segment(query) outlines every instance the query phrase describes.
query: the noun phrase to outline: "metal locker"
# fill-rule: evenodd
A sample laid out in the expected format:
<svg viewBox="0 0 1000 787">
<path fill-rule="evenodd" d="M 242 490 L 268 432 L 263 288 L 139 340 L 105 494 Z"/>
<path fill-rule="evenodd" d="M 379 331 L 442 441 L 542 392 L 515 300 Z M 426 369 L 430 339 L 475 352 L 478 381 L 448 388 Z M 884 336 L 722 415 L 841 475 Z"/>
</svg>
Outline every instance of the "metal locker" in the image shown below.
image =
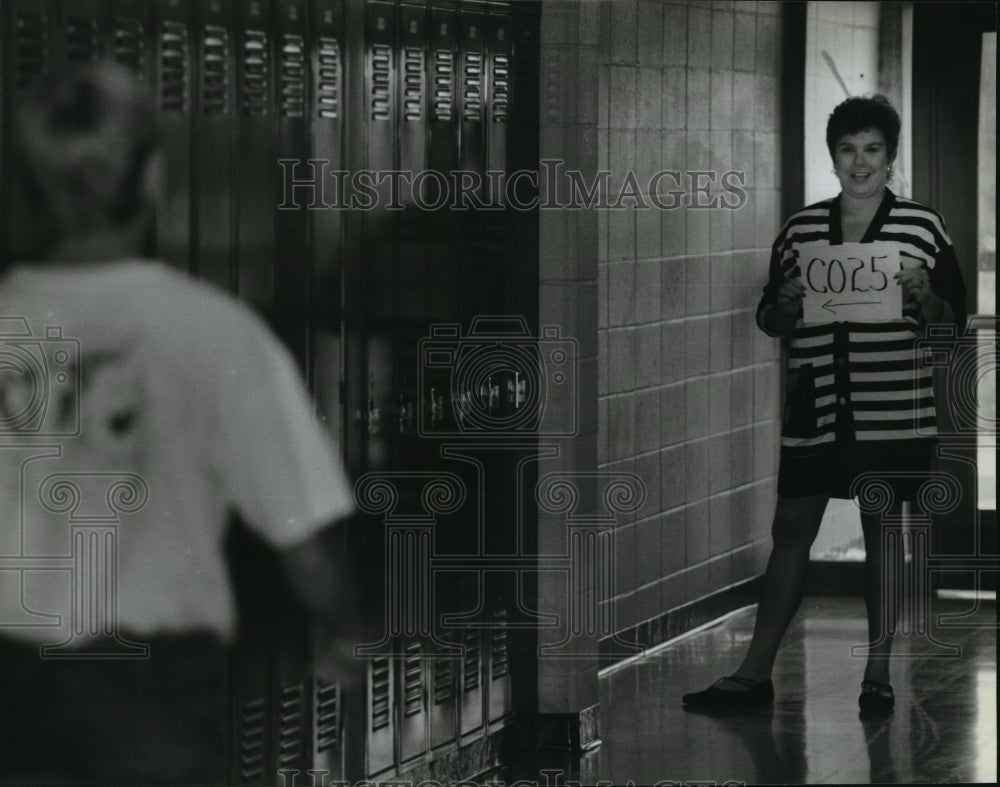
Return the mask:
<svg viewBox="0 0 1000 787">
<path fill-rule="evenodd" d="M 185 271 L 191 269 L 192 251 L 191 205 L 193 197 L 191 175 L 192 162 L 191 153 L 193 102 L 193 59 L 195 46 L 190 33 L 191 0 L 160 0 L 155 6 L 153 22 L 155 39 L 153 47 L 154 69 L 154 91 L 168 162 L 168 198 L 157 224 L 157 243 L 159 256 Z"/>
<path fill-rule="evenodd" d="M 397 111 L 396 93 L 398 80 L 397 65 L 395 9 L 393 3 L 385 0 L 369 0 L 366 4 L 366 102 L 367 147 L 365 166 L 369 171 L 391 171 L 396 167 L 394 154 Z M 369 250 L 366 263 L 368 281 L 366 300 L 370 323 L 376 332 L 385 333 L 391 327 L 396 299 L 396 284 L 394 280 L 394 257 L 395 213 L 388 210 L 391 194 L 391 182 L 368 182 L 362 187 L 355 186 L 355 194 L 366 213 Z"/>
<path fill-rule="evenodd" d="M 396 10 L 392 2 L 370 0 L 366 5 L 366 99 L 367 149 L 364 167 L 372 177 L 363 187 L 355 183 L 355 194 L 365 212 L 367 250 L 364 256 L 367 339 L 367 397 L 366 420 L 368 439 L 368 462 L 371 469 L 394 465 L 395 444 L 391 414 L 394 369 L 396 365 L 394 336 L 400 292 L 396 275 L 398 212 L 391 207 L 396 201 L 393 180 L 377 174 L 396 170 L 396 141 L 398 133 L 398 91 L 399 87 Z"/>
<path fill-rule="evenodd" d="M 460 642 L 464 649 L 464 655 L 461 661 L 459 706 L 460 710 L 460 744 L 467 743 L 469 738 L 481 734 L 484 722 L 485 705 L 483 655 L 484 631 L 470 627 L 460 633 Z"/>
<path fill-rule="evenodd" d="M 386 210 L 399 202 L 391 181 L 373 185 L 381 206 L 373 211 L 275 210 L 284 176 L 276 160 L 319 160 L 326 171 L 401 170 L 406 173 L 504 170 L 537 164 L 537 15 L 506 4 L 412 0 L 155 0 L 9 0 L 3 6 L 3 106 L 25 80 L 60 60 L 85 61 L 107 55 L 137 71 L 153 89 L 168 148 L 171 198 L 158 224 L 160 256 L 236 293 L 270 318 L 309 377 L 324 416 L 336 432 L 347 436 L 345 451 L 353 473 L 379 462 L 391 467 L 441 467 L 440 441 L 416 436 L 414 408 L 428 403 L 428 391 L 415 390 L 416 344 L 435 322 L 462 322 L 485 311 L 533 313 L 512 303 L 525 290 L 510 283 L 530 279 L 538 229 L 531 216 L 484 211 Z M 483 617 L 449 633 L 466 651 L 463 659 L 429 657 L 413 641 L 401 643 L 404 658 L 372 661 L 363 726 L 370 774 L 398 767 L 482 734 L 484 721 L 501 722 L 510 711 L 511 647 L 504 621 L 511 597 L 503 582 L 484 599 Z M 277 768 L 323 763 L 344 768 L 344 734 L 363 730 L 348 724 L 341 690 L 320 667 L 322 644 L 293 629 L 282 647 L 252 648 L 236 659 L 233 778 L 242 782 L 273 782 Z M 462 612 L 471 578 L 458 576 L 440 581 L 443 611 Z M 319 173 L 321 193 L 332 201 L 368 193 Z M 462 522 L 443 529 L 443 549 L 463 543 Z M 2 170 L 5 225 L 18 222 L 10 207 L 9 174 Z M 353 412 L 341 420 L 341 379 Z M 434 198 L 440 184 L 425 178 L 426 198 Z M 491 513 L 490 527 L 511 513 Z M 300 166 L 294 177 L 309 178 Z"/>
<path fill-rule="evenodd" d="M 273 576 L 278 567 L 274 557 L 257 536 L 241 522 L 234 520 L 228 533 L 226 546 L 230 573 L 235 583 L 239 628 L 231 657 L 230 692 L 232 706 L 231 710 L 230 781 L 237 784 L 271 784 L 275 779 L 272 757 L 274 730 L 271 722 L 273 703 L 271 692 L 271 644 L 275 639 L 273 628 L 277 606 L 273 583 L 264 586 L 258 579 L 263 576 Z"/>
<path fill-rule="evenodd" d="M 147 90 L 154 84 L 153 32 L 151 26 L 152 17 L 150 4 L 144 0 L 113 0 L 109 7 L 110 29 L 108 39 L 105 45 L 105 57 L 129 69 Z M 158 229 L 154 226 L 147 235 L 146 255 L 151 258 L 157 257 L 159 253 L 156 234 Z"/>
<path fill-rule="evenodd" d="M 4 96 L 13 98 L 39 76 L 49 72 L 52 46 L 53 7 L 45 0 L 9 0 L 5 9 L 5 40 L 10 43 L 5 47 L 4 68 Z"/>
<path fill-rule="evenodd" d="M 426 659 L 422 656 L 423 644 L 419 639 L 402 639 L 401 653 L 406 655 L 397 664 L 397 674 L 399 682 L 399 699 L 397 706 L 399 733 L 399 763 L 402 765 L 425 754 L 427 750 L 427 714 Z"/>
<path fill-rule="evenodd" d="M 313 751 L 314 689 L 312 676 L 309 633 L 305 620 L 290 616 L 278 627 L 281 634 L 272 651 L 272 695 L 275 702 L 273 763 L 276 770 L 304 770 L 311 765 Z M 277 152 L 280 159 L 308 160 L 313 157 L 310 136 L 311 92 L 310 38 L 311 8 L 307 0 L 289 0 L 274 4 L 276 41 L 275 72 L 276 78 L 275 91 L 277 110 Z M 307 378 L 311 377 L 310 336 L 310 208 L 304 204 L 293 209 L 276 211 L 274 255 L 274 325 Z"/>
<path fill-rule="evenodd" d="M 457 734 L 458 666 L 461 662 L 450 656 L 440 652 L 430 659 L 429 696 L 429 731 L 431 752 L 455 745 Z M 448 634 L 443 634 L 439 637 L 447 643 L 453 643 L 453 637 Z"/>
<path fill-rule="evenodd" d="M 452 7 L 442 4 L 432 3 L 430 8 L 431 18 L 431 49 L 429 63 L 431 102 L 427 140 L 427 162 L 429 170 L 448 173 L 458 168 L 458 135 L 456 74 L 458 43 L 457 15 Z M 455 322 L 457 300 L 458 258 L 454 243 L 454 214 L 444 209 L 429 216 L 430 256 L 431 261 L 425 286 L 429 292 L 430 317 L 433 322 Z M 433 186 L 429 186 L 425 201 L 433 199 Z"/>
<path fill-rule="evenodd" d="M 509 9 L 491 7 L 488 14 L 487 35 L 488 100 L 485 117 L 487 153 L 487 169 L 491 171 L 504 171 L 507 167 L 507 150 L 512 88 L 513 20 Z M 497 203 L 503 202 L 502 193 L 494 195 Z"/>
<path fill-rule="evenodd" d="M 274 191 L 276 126 L 274 43 L 271 0 L 238 0 L 236 38 L 236 104 L 233 117 L 237 132 L 235 171 L 236 228 L 234 285 L 239 297 L 267 316 L 272 315 L 274 294 L 275 206 L 278 201 Z"/>
<path fill-rule="evenodd" d="M 221 227 L 227 229 L 226 247 L 210 251 L 216 283 L 232 291 L 267 316 L 272 308 L 272 265 L 274 240 L 273 160 L 276 124 L 275 115 L 272 19 L 268 0 L 241 0 L 230 10 L 232 23 L 222 35 L 218 18 L 214 26 L 215 50 L 204 54 L 219 55 L 218 41 L 225 41 L 227 61 L 221 66 L 213 60 L 211 78 L 227 80 L 228 114 L 213 118 L 215 134 L 227 133 L 223 157 L 231 156 L 224 181 L 233 183 L 227 200 L 217 208 L 229 212 Z M 242 616 L 244 631 L 233 658 L 232 693 L 234 700 L 234 783 L 274 784 L 283 743 L 287 746 L 288 725 L 282 726 L 282 716 L 289 713 L 281 681 L 275 676 L 273 619 L 256 593 Z M 242 554 L 238 550 L 233 554 L 250 583 L 254 581 L 254 553 Z M 211 155 L 211 149 L 202 146 L 202 155 Z M 199 268 L 205 273 L 204 258 L 199 258 Z M 199 118 L 199 129 L 204 129 L 205 118 Z M 198 216 L 206 216 L 205 210 L 199 207 Z M 263 575 L 260 563 L 255 574 Z M 216 240 L 224 240 L 221 231 Z"/>
<path fill-rule="evenodd" d="M 429 98 L 428 51 L 429 17 L 426 3 L 421 0 L 409 0 L 398 4 L 398 35 L 397 58 L 399 74 L 397 101 L 396 165 L 411 186 L 401 188 L 400 202 L 403 208 L 396 215 L 395 279 L 396 283 L 395 338 L 391 405 L 394 439 L 393 457 L 397 465 L 405 467 L 428 467 L 434 463 L 427 442 L 418 438 L 416 431 L 417 409 L 422 403 L 416 387 L 418 358 L 417 347 L 429 320 L 426 277 L 430 259 L 427 214 L 412 197 L 412 181 L 427 170 L 427 139 Z"/>
<path fill-rule="evenodd" d="M 109 6 L 97 0 L 64 0 L 58 5 L 57 26 L 58 34 L 55 38 L 53 54 L 57 62 L 63 61 L 73 63 L 96 62 L 107 55 L 107 24 L 104 18 Z"/>
<path fill-rule="evenodd" d="M 340 383 L 343 374 L 344 340 L 342 329 L 343 210 L 322 208 L 311 212 L 310 319 L 311 386 L 320 415 L 335 435 L 344 436 Z M 343 169 L 344 81 L 344 0 L 313 0 L 309 40 L 312 155 L 330 173 Z M 313 702 L 312 768 L 330 773 L 329 780 L 347 779 L 350 756 L 347 746 L 358 746 L 350 736 L 362 737 L 364 721 L 349 729 L 346 724 L 353 705 L 360 705 L 362 697 L 345 695 L 330 669 L 325 667 L 324 628 L 314 627 L 312 648 L 313 658 L 312 676 Z M 328 205 L 344 198 L 342 193 L 325 192 Z M 339 185 L 326 175 L 323 188 Z"/>
<path fill-rule="evenodd" d="M 459 316 L 464 323 L 484 314 L 503 313 L 504 290 L 502 214 L 487 208 L 475 207 L 459 214 L 461 244 Z M 481 200 L 485 197 L 486 174 L 485 124 L 487 99 L 489 94 L 486 42 L 488 35 L 485 11 L 463 8 L 460 12 L 459 90 L 460 136 L 460 169 L 474 173 L 484 182 L 478 193 Z"/>
<path fill-rule="evenodd" d="M 381 0 L 369 0 L 365 5 L 365 106 L 363 122 L 366 144 L 357 168 L 366 180 L 353 182 L 353 196 L 362 212 L 365 242 L 360 262 L 364 268 L 363 294 L 365 306 L 364 320 L 366 344 L 365 394 L 363 419 L 367 450 L 366 461 L 369 468 L 381 468 L 391 465 L 394 446 L 391 414 L 393 385 L 395 312 L 399 298 L 398 283 L 395 276 L 397 211 L 390 209 L 393 193 L 391 178 L 382 179 L 378 174 L 395 170 L 395 144 L 397 129 L 396 17 L 394 3 Z"/>
<path fill-rule="evenodd" d="M 153 35 L 151 27 L 151 5 L 143 0 L 114 0 L 111 4 L 111 40 L 108 47 L 108 56 L 116 62 L 131 69 L 145 86 L 153 84 L 154 70 Z"/>
<path fill-rule="evenodd" d="M 4 125 L 11 104 L 37 79 L 49 71 L 52 46 L 53 9 L 48 2 L 31 0 L 10 0 L 1 10 L 4 44 L 1 52 L 3 68 L 0 119 L 0 128 Z M 33 212 L 16 191 L 13 180 L 12 162 L 5 155 L 0 157 L 0 175 L 2 179 L 2 211 L 4 256 L 10 261 L 30 256 L 35 253 L 44 240 L 46 230 L 33 219 Z M 5 128 L 4 139 L 8 139 Z"/>
<path fill-rule="evenodd" d="M 342 780 L 346 776 L 344 759 L 342 755 L 344 728 L 342 691 L 338 682 L 316 671 L 313 675 L 313 722 L 314 730 L 312 760 L 313 769 L 331 774 L 333 780 Z"/>
<path fill-rule="evenodd" d="M 372 658 L 368 669 L 367 692 L 368 698 L 366 720 L 367 756 L 367 775 L 372 776 L 382 773 L 392 768 L 396 763 L 394 744 L 395 733 L 394 716 L 394 661 L 386 657 Z"/>
<path fill-rule="evenodd" d="M 359 212 L 344 210 L 342 218 L 342 252 L 344 263 L 341 276 L 343 345 L 342 350 L 342 392 L 344 417 L 343 446 L 346 466 L 353 477 L 359 477 L 365 470 L 366 440 L 363 427 L 364 404 L 368 388 L 364 345 L 365 307 L 363 296 L 365 281 L 364 266 L 357 261 L 365 252 L 366 244 L 364 218 Z M 365 33 L 364 6 L 354 0 L 344 2 L 342 62 L 342 92 L 340 104 L 344 115 L 342 146 L 344 169 L 354 168 L 365 159 L 366 97 L 366 52 L 363 43 Z M 345 202 L 350 199 L 352 190 L 346 182 Z"/>
<path fill-rule="evenodd" d="M 285 770 L 304 770 L 311 765 L 312 755 L 313 690 L 308 653 L 308 634 L 303 621 L 296 621 L 297 625 L 281 627 L 287 632 L 276 645 L 273 655 L 274 715 L 271 722 L 273 726 L 272 774 Z"/>
<path fill-rule="evenodd" d="M 276 28 L 276 100 L 278 116 L 278 155 L 280 159 L 306 160 L 311 157 L 308 96 L 310 78 L 307 45 L 309 30 L 309 4 L 304 0 L 284 0 L 274 5 Z M 303 203 L 294 208 L 276 211 L 274 257 L 274 326 L 308 377 L 310 373 L 309 358 L 309 276 L 310 254 L 308 238 L 310 210 Z M 281 172 L 276 170 L 275 177 L 282 178 Z"/>
<path fill-rule="evenodd" d="M 398 169 L 412 179 L 427 169 L 428 87 L 428 19 L 426 3 L 421 2 L 406 2 L 399 5 L 399 38 L 398 55 L 400 87 L 398 91 Z M 396 269 L 399 293 L 397 320 L 410 327 L 405 338 L 414 347 L 415 340 L 413 326 L 425 324 L 427 319 L 427 294 L 424 286 L 428 261 L 426 215 L 413 201 L 408 189 L 404 189 L 403 203 L 406 207 L 398 214 L 398 262 Z M 397 384 L 396 390 L 406 390 L 411 402 L 417 392 Z M 399 365 L 413 367 L 411 361 L 401 359 Z"/>
<path fill-rule="evenodd" d="M 483 122 L 487 71 L 485 67 L 486 14 L 481 10 L 462 7 L 459 14 L 460 42 L 458 77 L 458 86 L 460 125 L 460 146 L 459 169 L 481 173 L 485 172 Z"/>
<path fill-rule="evenodd" d="M 343 220 L 343 210 L 339 208 L 321 209 L 311 211 L 311 307 L 310 322 L 312 333 L 311 385 L 322 416 L 335 435 L 343 435 L 343 421 L 339 386 L 342 375 L 343 342 L 342 327 Z M 343 35 L 344 9 L 342 0 L 313 0 L 310 45 L 311 69 L 312 156 L 326 168 L 323 183 L 327 204 L 338 204 L 343 198 L 343 177 L 334 178 L 333 173 L 343 170 L 344 80 Z"/>
<path fill-rule="evenodd" d="M 489 651 L 488 678 L 489 682 L 488 697 L 488 722 L 493 723 L 501 720 L 511 712 L 510 657 L 510 642 L 507 628 L 508 614 L 506 607 L 502 607 L 493 611 L 491 628 L 488 633 Z"/>
<path fill-rule="evenodd" d="M 195 4 L 196 98 L 193 137 L 192 183 L 194 202 L 194 270 L 202 278 L 230 291 L 236 289 L 232 253 L 233 229 L 233 121 L 236 78 L 231 35 L 232 25 L 232 0 L 202 0 Z"/>
</svg>

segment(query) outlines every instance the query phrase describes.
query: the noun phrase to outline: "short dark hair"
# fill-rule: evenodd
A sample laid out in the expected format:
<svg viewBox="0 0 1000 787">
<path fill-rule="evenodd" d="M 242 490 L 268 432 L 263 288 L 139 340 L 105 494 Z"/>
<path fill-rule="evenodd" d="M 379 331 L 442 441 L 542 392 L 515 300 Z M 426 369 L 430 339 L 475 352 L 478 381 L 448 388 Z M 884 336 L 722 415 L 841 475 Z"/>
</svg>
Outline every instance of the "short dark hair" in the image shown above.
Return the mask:
<svg viewBox="0 0 1000 787">
<path fill-rule="evenodd" d="M 43 235 L 34 239 L 49 245 L 75 233 L 105 226 L 125 225 L 147 209 L 142 180 L 148 160 L 160 143 L 155 113 L 147 93 L 127 69 L 112 63 L 75 64 L 26 92 L 15 105 L 12 120 L 14 197 L 22 203 L 21 209 Z"/>
<path fill-rule="evenodd" d="M 884 95 L 877 94 L 870 97 L 850 97 L 837 106 L 829 117 L 826 134 L 826 142 L 832 159 L 836 143 L 846 135 L 855 134 L 868 129 L 878 129 L 885 139 L 889 161 L 894 161 L 897 152 L 901 123 L 898 114 Z"/>
</svg>

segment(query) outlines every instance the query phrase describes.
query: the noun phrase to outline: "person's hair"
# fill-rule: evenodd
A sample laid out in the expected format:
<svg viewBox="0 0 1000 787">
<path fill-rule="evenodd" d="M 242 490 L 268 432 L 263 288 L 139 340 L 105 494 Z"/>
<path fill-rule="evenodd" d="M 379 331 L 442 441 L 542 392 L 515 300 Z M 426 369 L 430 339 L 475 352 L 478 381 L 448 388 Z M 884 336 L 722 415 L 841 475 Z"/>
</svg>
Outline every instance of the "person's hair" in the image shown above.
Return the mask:
<svg viewBox="0 0 1000 787">
<path fill-rule="evenodd" d="M 878 94 L 871 97 L 850 97 L 837 106 L 830 115 L 827 126 L 826 141 L 832 159 L 837 142 L 845 136 L 858 133 L 868 129 L 878 129 L 886 140 L 888 158 L 890 162 L 894 161 L 897 151 L 901 124 L 899 116 L 885 96 Z"/>
<path fill-rule="evenodd" d="M 10 228 L 21 234 L 20 253 L 38 253 L 69 236 L 102 228 L 128 224 L 149 208 L 143 182 L 148 161 L 160 142 L 155 115 L 149 97 L 127 69 L 112 63 L 78 64 L 27 91 L 15 106 L 12 119 L 12 155 L 15 203 L 21 202 L 17 214 L 34 225 L 34 233 L 21 226 Z"/>
</svg>

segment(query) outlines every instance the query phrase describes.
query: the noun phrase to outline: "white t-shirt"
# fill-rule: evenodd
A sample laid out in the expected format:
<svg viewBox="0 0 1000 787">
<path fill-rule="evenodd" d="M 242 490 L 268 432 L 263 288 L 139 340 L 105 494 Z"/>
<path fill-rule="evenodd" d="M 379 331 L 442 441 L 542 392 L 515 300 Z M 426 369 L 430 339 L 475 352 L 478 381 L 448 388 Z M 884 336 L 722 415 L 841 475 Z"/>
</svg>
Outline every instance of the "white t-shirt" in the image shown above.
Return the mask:
<svg viewBox="0 0 1000 787">
<path fill-rule="evenodd" d="M 71 533 L 74 524 L 112 523 L 117 542 L 117 621 L 121 632 L 140 634 L 209 630 L 231 640 L 236 613 L 223 548 L 231 509 L 265 540 L 279 549 L 298 545 L 352 510 L 352 494 L 333 440 L 318 419 L 290 355 L 249 308 L 222 292 L 153 261 L 124 261 L 95 265 L 12 268 L 0 280 L 0 548 L 0 635 L 55 645 L 67 639 L 72 621 Z"/>
</svg>

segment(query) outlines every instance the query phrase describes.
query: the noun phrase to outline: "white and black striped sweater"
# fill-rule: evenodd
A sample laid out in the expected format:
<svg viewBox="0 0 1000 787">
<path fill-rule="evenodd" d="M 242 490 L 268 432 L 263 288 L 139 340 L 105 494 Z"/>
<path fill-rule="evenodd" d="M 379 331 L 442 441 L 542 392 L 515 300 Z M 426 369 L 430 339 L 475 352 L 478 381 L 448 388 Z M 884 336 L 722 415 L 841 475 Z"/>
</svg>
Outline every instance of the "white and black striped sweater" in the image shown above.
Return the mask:
<svg viewBox="0 0 1000 787">
<path fill-rule="evenodd" d="M 931 371 L 916 358 L 915 344 L 925 333 L 916 302 L 905 303 L 899 320 L 876 322 L 838 322 L 803 325 L 801 312 L 789 337 L 788 382 L 781 447 L 785 453 L 812 453 L 820 447 L 854 441 L 901 441 L 936 435 L 936 422 Z M 900 256 L 920 260 L 928 271 L 932 290 L 950 305 L 960 335 L 965 323 L 965 290 L 955 253 L 939 212 L 917 202 L 896 196 L 888 190 L 861 242 L 888 242 L 898 246 Z M 804 208 L 790 217 L 773 244 L 769 278 L 757 311 L 757 324 L 768 334 L 762 320 L 765 309 L 776 302 L 781 283 L 788 275 L 802 275 L 796 269 L 798 249 L 805 244 L 826 243 L 833 246 L 842 243 L 839 196 Z"/>
</svg>

